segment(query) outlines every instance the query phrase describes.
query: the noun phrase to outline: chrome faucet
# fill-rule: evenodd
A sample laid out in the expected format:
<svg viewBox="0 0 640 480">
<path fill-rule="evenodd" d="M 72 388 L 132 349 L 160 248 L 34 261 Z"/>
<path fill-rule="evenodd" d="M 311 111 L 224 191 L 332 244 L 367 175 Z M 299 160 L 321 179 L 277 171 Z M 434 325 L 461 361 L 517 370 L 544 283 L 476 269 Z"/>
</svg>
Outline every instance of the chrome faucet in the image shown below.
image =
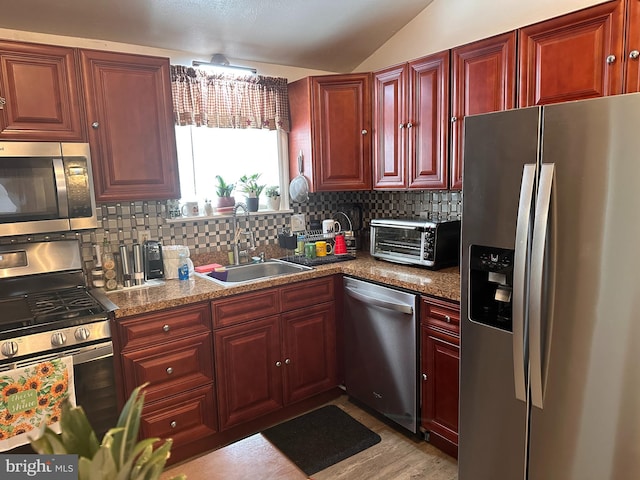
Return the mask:
<svg viewBox="0 0 640 480">
<path fill-rule="evenodd" d="M 233 252 L 235 265 L 240 265 L 240 256 L 244 256 L 248 259 L 250 258 L 249 251 L 254 252 L 256 248 L 255 239 L 247 206 L 244 203 L 240 202 L 235 205 L 233 212 Z M 240 230 L 238 224 L 238 215 L 237 213 L 239 209 L 245 210 L 244 211 L 248 228 L 243 231 Z M 240 250 L 241 235 L 245 235 L 249 234 L 249 245 L 247 250 Z"/>
</svg>

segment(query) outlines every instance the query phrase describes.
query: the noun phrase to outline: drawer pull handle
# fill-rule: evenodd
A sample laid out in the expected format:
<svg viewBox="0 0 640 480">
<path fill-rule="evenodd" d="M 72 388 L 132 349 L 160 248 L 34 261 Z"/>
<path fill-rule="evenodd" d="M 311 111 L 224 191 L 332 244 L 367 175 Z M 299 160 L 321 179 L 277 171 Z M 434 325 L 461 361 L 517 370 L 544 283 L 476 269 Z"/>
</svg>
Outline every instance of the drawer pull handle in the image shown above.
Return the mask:
<svg viewBox="0 0 640 480">
<path fill-rule="evenodd" d="M 176 421 L 172 421 L 170 424 L 170 427 L 173 429 L 177 427 L 177 423 Z"/>
<path fill-rule="evenodd" d="M 452 322 L 451 321 L 451 320 L 450 316 L 446 315 L 445 316 L 445 321 L 448 323 Z"/>
<path fill-rule="evenodd" d="M 172 367 L 168 367 L 166 370 L 167 374 L 171 375 L 173 372 L 173 371 Z"/>
<path fill-rule="evenodd" d="M 164 332 L 169 332 L 170 330 L 170 326 L 167 324 L 165 324 L 162 328 Z"/>
</svg>

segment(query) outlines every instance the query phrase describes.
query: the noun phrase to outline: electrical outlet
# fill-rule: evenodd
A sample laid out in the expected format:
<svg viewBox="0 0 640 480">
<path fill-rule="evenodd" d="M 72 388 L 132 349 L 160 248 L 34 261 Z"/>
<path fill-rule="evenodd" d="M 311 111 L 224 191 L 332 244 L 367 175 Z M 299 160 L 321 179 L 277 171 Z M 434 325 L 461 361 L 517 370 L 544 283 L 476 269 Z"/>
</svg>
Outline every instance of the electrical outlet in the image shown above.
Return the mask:
<svg viewBox="0 0 640 480">
<path fill-rule="evenodd" d="M 291 231 L 294 232 L 298 232 L 303 231 L 306 229 L 306 225 L 305 214 L 294 214 L 292 215 L 291 216 Z"/>
<path fill-rule="evenodd" d="M 141 244 L 146 240 L 151 240 L 151 237 L 150 230 L 138 230 L 138 243 Z"/>
</svg>

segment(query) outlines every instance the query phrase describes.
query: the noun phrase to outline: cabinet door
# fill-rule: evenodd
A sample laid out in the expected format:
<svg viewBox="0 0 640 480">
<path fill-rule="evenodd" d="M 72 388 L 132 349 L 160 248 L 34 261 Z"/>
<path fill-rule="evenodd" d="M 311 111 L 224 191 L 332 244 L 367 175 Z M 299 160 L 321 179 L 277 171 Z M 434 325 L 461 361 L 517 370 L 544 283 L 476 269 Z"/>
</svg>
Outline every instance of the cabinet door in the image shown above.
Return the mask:
<svg viewBox="0 0 640 480">
<path fill-rule="evenodd" d="M 406 83 L 408 69 L 407 65 L 403 64 L 374 73 L 374 130 L 373 134 L 374 150 L 374 189 L 403 189 L 407 187 L 406 162 L 407 150 L 407 138 Z"/>
<path fill-rule="evenodd" d="M 282 407 L 282 361 L 280 349 L 279 316 L 271 316 L 263 319 L 218 330 L 214 332 L 215 363 L 220 429 L 224 430 L 234 425 L 253 419 Z"/>
<path fill-rule="evenodd" d="M 409 98 L 407 130 L 408 134 L 408 188 L 419 188 L 446 189 L 448 184 L 448 156 L 449 94 L 449 52 L 445 51 L 409 63 Z"/>
<path fill-rule="evenodd" d="M 519 94 L 520 107 L 539 105 L 618 94 L 622 92 L 624 5 L 623 0 L 599 5 L 523 28 L 519 32 Z"/>
<path fill-rule="evenodd" d="M 510 109 L 515 107 L 516 67 L 516 31 L 501 35 L 456 48 L 452 50 L 452 94 L 451 141 L 451 168 L 450 189 L 462 189 L 463 143 L 463 123 L 466 116 Z"/>
<path fill-rule="evenodd" d="M 76 52 L 72 48 L 12 42 L 0 42 L 0 98 L 6 102 L 3 106 L 0 99 L 0 139 L 21 140 L 80 141 L 84 139 L 81 121 L 80 90 L 76 70 Z"/>
<path fill-rule="evenodd" d="M 98 51 L 82 50 L 81 55 L 89 136 L 94 164 L 94 175 L 97 201 L 110 201 L 180 198 L 176 147 L 169 74 L 169 60 L 162 58 Z"/>
<path fill-rule="evenodd" d="M 314 133 L 313 138 L 314 143 L 313 164 L 314 183 L 317 191 L 370 190 L 372 185 L 371 170 L 371 99 L 369 74 L 353 74 L 336 76 L 314 77 L 312 84 Z M 298 154 L 291 151 L 292 156 Z"/>
<path fill-rule="evenodd" d="M 459 378 L 459 342 L 458 338 L 423 325 L 421 325 L 422 358 L 422 418 L 421 423 L 422 427 L 431 432 L 433 443 L 453 456 L 457 456 L 458 430 Z M 443 438 L 446 442 L 439 442 L 437 437 Z"/>
<path fill-rule="evenodd" d="M 640 92 L 640 0 L 628 0 L 626 31 L 626 43 L 624 57 L 626 63 L 625 80 L 625 93 Z"/>
<path fill-rule="evenodd" d="M 313 307 L 289 312 L 282 315 L 283 337 L 284 398 L 285 404 L 303 399 L 328 390 L 337 386 L 337 367 L 335 306 L 333 302 L 329 302 Z"/>
</svg>

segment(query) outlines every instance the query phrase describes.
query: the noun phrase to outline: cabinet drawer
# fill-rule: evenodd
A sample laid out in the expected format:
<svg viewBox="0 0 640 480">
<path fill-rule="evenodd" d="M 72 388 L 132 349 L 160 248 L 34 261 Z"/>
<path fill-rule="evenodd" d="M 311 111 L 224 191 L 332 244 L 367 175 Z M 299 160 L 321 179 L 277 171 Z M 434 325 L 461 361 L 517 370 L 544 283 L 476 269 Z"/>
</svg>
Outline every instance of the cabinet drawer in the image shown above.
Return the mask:
<svg viewBox="0 0 640 480">
<path fill-rule="evenodd" d="M 334 285 L 333 276 L 295 283 L 280 289 L 282 311 L 287 311 L 318 304 L 334 300 Z"/>
<path fill-rule="evenodd" d="M 122 357 L 125 386 L 127 391 L 131 391 L 137 386 L 149 381 L 146 391 L 146 401 L 151 402 L 211 382 L 213 378 L 213 368 L 211 334 L 205 333 L 163 345 L 135 351 L 124 353 Z"/>
<path fill-rule="evenodd" d="M 122 351 L 165 343 L 191 335 L 210 331 L 210 312 L 208 304 L 204 303 L 187 307 L 183 307 L 145 315 L 137 316 L 118 322 L 119 335 L 122 343 Z"/>
<path fill-rule="evenodd" d="M 159 437 L 164 438 L 173 438 L 175 446 L 197 440 L 217 432 L 217 424 L 214 389 L 212 384 L 207 385 L 151 404 L 146 404 L 143 410 L 141 418 L 141 432 L 143 438 Z"/>
<path fill-rule="evenodd" d="M 277 289 L 268 290 L 255 292 L 217 301 L 212 303 L 213 321 L 214 328 L 218 328 L 236 324 L 246 321 L 264 317 L 279 313 L 280 309 L 278 293 Z"/>
<path fill-rule="evenodd" d="M 459 336 L 460 328 L 460 310 L 458 305 L 441 301 L 426 297 L 421 297 L 421 321 L 430 326 L 440 328 L 455 334 Z"/>
</svg>

